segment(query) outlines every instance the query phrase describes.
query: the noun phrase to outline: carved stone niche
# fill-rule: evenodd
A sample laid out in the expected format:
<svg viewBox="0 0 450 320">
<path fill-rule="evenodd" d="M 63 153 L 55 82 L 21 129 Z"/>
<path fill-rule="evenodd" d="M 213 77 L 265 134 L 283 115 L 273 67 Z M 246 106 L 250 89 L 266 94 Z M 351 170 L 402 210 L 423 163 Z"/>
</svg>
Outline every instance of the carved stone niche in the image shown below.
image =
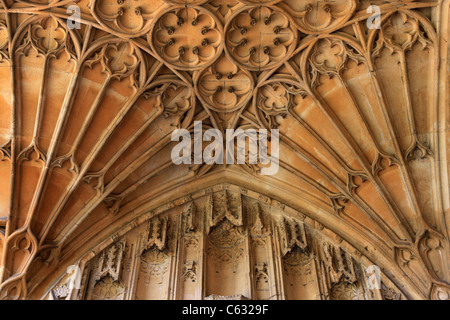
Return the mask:
<svg viewBox="0 0 450 320">
<path fill-rule="evenodd" d="M 125 289 L 123 285 L 119 282 L 113 280 L 112 276 L 108 276 L 103 278 L 96 284 L 92 293 L 92 300 L 123 300 L 125 293 Z"/>
</svg>

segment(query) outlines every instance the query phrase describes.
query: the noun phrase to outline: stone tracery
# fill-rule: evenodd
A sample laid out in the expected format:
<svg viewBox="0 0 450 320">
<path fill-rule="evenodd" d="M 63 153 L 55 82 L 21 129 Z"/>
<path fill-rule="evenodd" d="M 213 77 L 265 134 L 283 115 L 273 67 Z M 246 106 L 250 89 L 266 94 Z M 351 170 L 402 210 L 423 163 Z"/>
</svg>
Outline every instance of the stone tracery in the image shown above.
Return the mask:
<svg viewBox="0 0 450 320">
<path fill-rule="evenodd" d="M 448 190 L 446 130 L 447 48 L 439 42 L 448 37 L 448 2 L 383 1 L 381 30 L 366 28 L 368 1 L 155 0 L 149 1 L 81 0 L 77 4 L 81 9 L 81 29 L 71 30 L 66 26 L 68 3 L 61 1 L 3 1 L 0 7 L 0 179 L 0 248 L 2 255 L 0 298 L 41 298 L 54 291 L 54 298 L 75 298 L 75 294 L 88 293 L 89 298 L 130 298 L 128 279 L 119 282 L 111 264 L 94 284 L 85 283 L 85 291 L 73 292 L 65 288 L 64 267 L 84 255 L 91 246 L 102 252 L 101 243 L 123 229 L 123 221 L 161 214 L 190 202 L 190 214 L 183 238 L 167 238 L 154 235 L 175 225 L 152 223 L 147 236 L 134 243 L 145 257 L 122 268 L 144 271 L 137 296 L 141 298 L 197 298 L 231 296 L 274 298 L 373 298 L 355 274 L 353 263 L 337 244 L 342 237 L 366 259 L 388 270 L 383 279 L 386 298 L 432 299 L 449 298 L 448 228 Z M 282 134 L 280 175 L 262 178 L 255 166 L 208 166 L 176 167 L 170 162 L 171 134 L 175 127 L 192 130 L 193 121 L 203 121 L 206 126 L 223 130 L 230 128 L 279 128 Z M 301 214 L 291 212 L 274 229 L 266 224 L 277 216 L 256 218 L 253 232 L 243 213 L 261 210 L 237 207 L 245 193 L 213 193 L 204 208 L 188 198 L 192 191 L 213 187 L 219 179 L 259 192 L 260 206 L 278 201 L 280 207 L 290 204 Z M 213 284 L 205 291 L 197 286 L 202 276 L 214 274 L 205 265 L 216 259 L 245 261 L 244 251 L 250 256 L 248 288 L 240 292 L 216 292 Z M 336 233 L 329 249 L 309 247 L 301 217 Z M 171 276 L 175 262 L 180 265 L 179 294 L 170 296 L 167 287 L 158 287 L 165 275 Z M 185 258 L 174 258 L 168 250 L 176 240 L 186 244 Z M 217 246 L 214 236 L 221 236 L 233 250 Z M 279 241 L 268 245 L 268 233 L 280 233 Z M 299 282 L 308 286 L 306 293 L 294 289 Z M 253 241 L 233 243 L 240 237 L 250 237 Z M 160 289 L 149 297 L 146 286 Z M 328 275 L 311 281 L 311 273 Z M 176 190 L 188 199 L 180 201 Z M 136 230 L 143 220 L 129 229 Z M 206 235 L 209 242 L 199 244 Z"/>
</svg>

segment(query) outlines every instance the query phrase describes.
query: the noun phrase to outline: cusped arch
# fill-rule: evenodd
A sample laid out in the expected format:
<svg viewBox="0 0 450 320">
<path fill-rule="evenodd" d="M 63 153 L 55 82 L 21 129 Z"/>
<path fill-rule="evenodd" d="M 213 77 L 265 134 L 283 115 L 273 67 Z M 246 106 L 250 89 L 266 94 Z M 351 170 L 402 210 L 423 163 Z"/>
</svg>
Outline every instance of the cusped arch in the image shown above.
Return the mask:
<svg viewBox="0 0 450 320">
<path fill-rule="evenodd" d="M 130 263 L 131 256 L 138 256 L 134 252 L 146 253 L 151 250 L 151 257 L 147 255 L 141 262 L 134 261 L 135 270 L 133 276 L 142 279 L 135 283 L 128 282 L 132 271 L 121 269 L 123 273 L 118 285 L 128 287 L 128 294 L 120 299 L 134 299 L 133 290 L 137 290 L 141 298 L 146 298 L 138 282 L 156 280 L 168 286 L 169 282 L 162 280 L 174 273 L 173 266 L 178 265 L 184 270 L 178 271 L 180 279 L 176 281 L 178 296 L 158 296 L 157 299 L 207 298 L 212 295 L 225 296 L 240 296 L 248 298 L 305 299 L 346 299 L 346 287 L 356 288 L 351 292 L 358 292 L 357 296 L 351 295 L 352 299 L 366 299 L 373 298 L 367 285 L 368 277 L 366 269 L 374 265 L 390 272 L 380 276 L 383 284 L 407 298 L 411 298 L 417 295 L 413 287 L 399 285 L 401 274 L 395 270 L 395 262 L 374 246 L 369 255 L 364 248 L 353 246 L 358 237 L 350 237 L 338 227 L 319 222 L 280 201 L 235 183 L 211 184 L 206 188 L 186 189 L 186 193 L 160 206 L 137 209 L 141 214 L 129 214 L 103 232 L 79 244 L 64 255 L 57 272 L 32 289 L 32 295 L 43 295 L 50 299 L 56 290 L 67 282 L 64 266 L 76 264 L 85 272 L 96 269 L 101 260 L 113 246 L 126 244 L 120 254 L 122 264 Z M 248 268 L 248 263 L 252 266 L 249 271 L 252 276 L 248 279 L 240 278 L 239 283 L 245 283 L 250 286 L 234 292 L 214 287 L 214 282 L 203 291 L 194 285 L 202 279 L 206 282 L 216 273 L 231 272 L 238 269 L 218 269 L 215 258 L 226 264 L 230 262 L 243 263 L 241 268 Z M 308 280 L 314 283 L 304 292 L 296 282 L 305 280 L 304 276 L 311 271 L 314 276 Z M 70 298 L 74 299 L 91 296 L 91 293 L 77 291 Z M 275 288 L 274 281 L 269 285 L 262 284 L 276 279 L 285 286 Z M 97 287 L 95 283 L 82 285 L 82 291 Z M 283 271 L 279 274 L 275 274 L 274 264 L 279 263 Z M 247 238 L 251 245 L 247 248 L 243 241 L 238 241 L 239 237 Z M 318 274 L 319 266 L 325 275 L 321 280 Z M 177 246 L 185 249 L 184 253 L 174 250 Z M 246 256 L 250 257 L 249 262 L 240 259 Z M 338 294 L 337 288 L 342 288 L 342 295 Z M 167 286 L 163 291 L 172 292 Z M 208 268 L 213 268 L 214 272 L 210 273 Z M 188 290 L 185 297 L 182 290 Z M 311 264 L 314 259 L 316 267 Z"/>
</svg>

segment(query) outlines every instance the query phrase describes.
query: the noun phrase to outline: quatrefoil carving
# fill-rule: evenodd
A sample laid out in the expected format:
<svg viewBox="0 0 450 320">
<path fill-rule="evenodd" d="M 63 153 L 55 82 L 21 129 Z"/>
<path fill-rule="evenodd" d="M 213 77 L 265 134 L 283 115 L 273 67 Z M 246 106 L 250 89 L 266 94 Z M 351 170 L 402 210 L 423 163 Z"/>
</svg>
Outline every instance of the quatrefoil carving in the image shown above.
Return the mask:
<svg viewBox="0 0 450 320">
<path fill-rule="evenodd" d="M 146 33 L 150 29 L 153 18 L 160 8 L 164 6 L 163 0 L 154 0 L 150 1 L 146 0 L 93 0 L 92 8 L 91 12 L 101 25 L 114 31 L 119 32 L 122 36 L 129 37 L 136 37 Z"/>
</svg>

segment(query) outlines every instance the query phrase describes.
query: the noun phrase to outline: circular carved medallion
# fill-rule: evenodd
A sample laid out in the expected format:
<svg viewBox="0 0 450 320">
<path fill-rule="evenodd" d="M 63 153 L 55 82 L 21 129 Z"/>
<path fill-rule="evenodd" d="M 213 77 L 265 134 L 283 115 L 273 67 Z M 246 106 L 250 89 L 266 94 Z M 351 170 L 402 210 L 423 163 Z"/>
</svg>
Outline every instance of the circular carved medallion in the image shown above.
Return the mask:
<svg viewBox="0 0 450 320">
<path fill-rule="evenodd" d="M 279 63 L 288 57 L 295 48 L 297 40 L 297 31 L 290 19 L 287 15 L 277 9 L 266 7 L 257 7 L 237 13 L 226 26 L 226 48 L 236 63 L 249 69 L 255 71 L 268 69 Z"/>
</svg>

